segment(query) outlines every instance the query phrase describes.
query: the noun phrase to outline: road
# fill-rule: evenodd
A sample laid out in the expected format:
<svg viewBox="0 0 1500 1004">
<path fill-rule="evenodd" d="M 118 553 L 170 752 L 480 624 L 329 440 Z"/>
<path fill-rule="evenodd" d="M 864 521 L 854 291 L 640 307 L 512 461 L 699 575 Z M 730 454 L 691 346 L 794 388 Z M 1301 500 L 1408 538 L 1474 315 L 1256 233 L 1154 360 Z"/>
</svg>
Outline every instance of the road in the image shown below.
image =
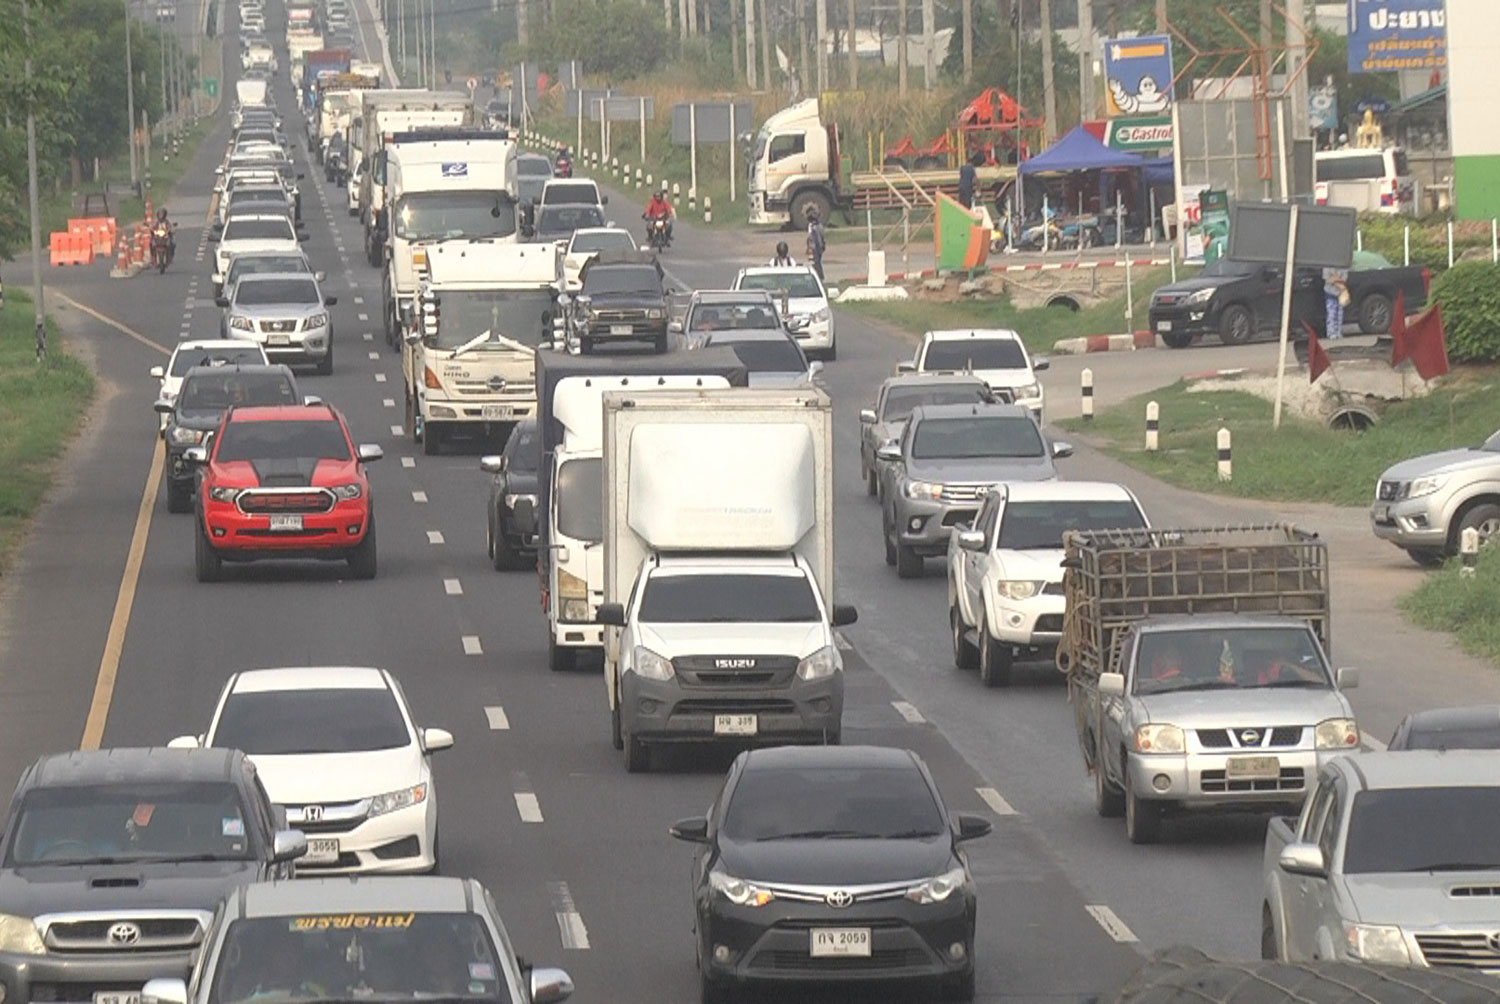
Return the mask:
<svg viewBox="0 0 1500 1004">
<path fill-rule="evenodd" d="M 110 282 L 103 271 L 53 270 L 49 303 L 100 374 L 101 398 L 0 598 L 0 778 L 13 777 L 38 754 L 83 744 L 150 745 L 203 729 L 223 681 L 232 670 L 277 665 L 362 664 L 386 666 L 402 680 L 421 723 L 452 729 L 458 744 L 438 758 L 444 872 L 475 875 L 495 892 L 518 946 L 533 961 L 561 963 L 576 976 L 580 1000 L 691 1001 L 696 993 L 688 886 L 689 848 L 668 838 L 669 823 L 707 808 L 730 755 L 678 756 L 658 775 L 628 775 L 610 745 L 603 687 L 597 672 L 549 673 L 535 577 L 491 570 L 484 554 L 485 477 L 474 454 L 424 457 L 401 427 L 400 363 L 379 336 L 379 274 L 363 262 L 358 224 L 312 164 L 303 167 L 309 257 L 329 274 L 339 359 L 333 376 L 298 379 L 344 411 L 358 440 L 382 444 L 387 456 L 372 472 L 380 514 L 380 576 L 370 583 L 345 580 L 343 565 L 252 565 L 211 586 L 194 582 L 190 517 L 168 515 L 157 493 L 153 366 L 179 337 L 217 332 L 202 238 L 213 167 L 228 137 L 227 105 L 171 207 L 181 224 L 178 263 L 165 275 Z M 1185 941 L 1227 956 L 1253 956 L 1258 948 L 1259 862 L 1264 816 L 1178 823 L 1158 847 L 1128 845 L 1119 822 L 1095 817 L 1059 675 L 1046 664 L 1020 673 L 1012 689 L 992 692 L 951 666 L 942 563 L 932 560 L 922 581 L 899 581 L 880 557 L 878 511 L 857 479 L 857 412 L 913 344 L 908 336 L 841 312 L 838 359 L 825 371 L 836 420 L 836 545 L 840 600 L 859 607 L 860 623 L 845 630 L 848 683 L 845 742 L 909 746 L 928 760 L 952 810 L 990 813 L 997 831 L 971 849 L 980 897 L 978 997 L 988 1002 L 1075 1001 L 1112 990 L 1150 949 Z M 1218 524 L 1289 516 L 1329 531 L 1335 565 L 1335 635 L 1339 660 L 1367 671 L 1354 702 L 1369 732 L 1384 736 L 1409 706 L 1500 696 L 1494 675 L 1432 636 L 1393 622 L 1389 599 L 1421 574 L 1393 549 L 1372 548 L 1356 512 L 1206 500 L 1150 481 L 1086 448 L 1065 463 L 1066 477 L 1120 480 L 1136 490 L 1157 525 Z M 1268 361 L 1271 346 L 1091 356 L 1102 404 L 1200 370 Z M 768 252 L 737 236 L 681 224 L 667 264 L 688 285 L 719 286 Z M 1079 360 L 1060 360 L 1047 377 L 1052 418 L 1075 411 Z M 609 215 L 628 226 L 640 215 L 633 194 L 614 192 Z M 276 94 L 293 130 L 291 87 L 280 81 Z M 365 10 L 360 39 L 368 52 L 380 44 Z"/>
</svg>

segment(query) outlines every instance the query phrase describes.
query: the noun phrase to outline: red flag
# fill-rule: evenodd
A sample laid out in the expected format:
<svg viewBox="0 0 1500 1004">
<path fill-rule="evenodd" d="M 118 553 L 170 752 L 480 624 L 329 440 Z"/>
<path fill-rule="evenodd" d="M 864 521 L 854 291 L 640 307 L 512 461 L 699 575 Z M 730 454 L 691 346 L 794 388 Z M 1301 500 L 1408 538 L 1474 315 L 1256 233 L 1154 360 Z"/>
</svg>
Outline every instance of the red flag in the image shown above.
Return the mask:
<svg viewBox="0 0 1500 1004">
<path fill-rule="evenodd" d="M 1404 333 L 1410 360 L 1422 380 L 1431 380 L 1449 372 L 1450 368 L 1446 352 L 1445 335 L 1440 305 L 1435 304 L 1420 315 Z"/>
<path fill-rule="evenodd" d="M 1403 292 L 1398 291 L 1394 302 L 1389 331 L 1393 343 L 1392 368 L 1396 367 L 1403 361 L 1410 357 L 1410 352 L 1406 336 L 1406 318 Z"/>
<path fill-rule="evenodd" d="M 1314 330 L 1310 324 L 1304 320 L 1303 325 L 1308 335 L 1308 366 L 1310 383 L 1315 383 L 1318 379 L 1330 366 L 1330 360 L 1326 352 L 1321 346 Z"/>
</svg>

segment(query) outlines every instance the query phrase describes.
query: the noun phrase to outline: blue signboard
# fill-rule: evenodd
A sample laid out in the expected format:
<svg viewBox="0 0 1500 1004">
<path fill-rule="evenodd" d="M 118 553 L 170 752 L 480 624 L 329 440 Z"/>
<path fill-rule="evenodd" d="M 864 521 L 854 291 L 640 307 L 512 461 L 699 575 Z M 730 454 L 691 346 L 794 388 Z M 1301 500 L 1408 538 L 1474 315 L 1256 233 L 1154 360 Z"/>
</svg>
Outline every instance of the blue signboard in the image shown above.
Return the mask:
<svg viewBox="0 0 1500 1004">
<path fill-rule="evenodd" d="M 1164 115 L 1171 111 L 1173 70 L 1170 37 L 1163 34 L 1129 38 L 1106 39 L 1104 45 L 1104 64 L 1106 80 L 1106 113 L 1108 118 Z"/>
<path fill-rule="evenodd" d="M 1339 120 L 1337 92 L 1334 86 L 1319 86 L 1309 89 L 1309 105 L 1310 127 L 1314 130 L 1332 130 L 1338 128 Z"/>
<path fill-rule="evenodd" d="M 1348 68 L 1351 73 L 1366 73 L 1438 69 L 1446 66 L 1445 8 L 1443 0 L 1348 0 Z"/>
</svg>

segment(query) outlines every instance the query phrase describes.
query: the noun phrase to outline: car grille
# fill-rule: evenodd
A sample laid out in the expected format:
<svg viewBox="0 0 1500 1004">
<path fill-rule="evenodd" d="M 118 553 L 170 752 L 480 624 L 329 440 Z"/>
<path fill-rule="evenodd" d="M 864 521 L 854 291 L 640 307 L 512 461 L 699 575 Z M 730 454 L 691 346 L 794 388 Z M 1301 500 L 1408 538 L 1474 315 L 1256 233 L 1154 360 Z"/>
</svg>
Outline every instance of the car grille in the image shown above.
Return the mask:
<svg viewBox="0 0 1500 1004">
<path fill-rule="evenodd" d="M 1303 726 L 1287 726 L 1268 729 L 1252 727 L 1238 727 L 1231 729 L 1196 729 L 1199 744 L 1206 749 L 1234 749 L 1280 747 L 1294 747 L 1300 745 L 1304 730 Z M 1247 735 L 1253 733 L 1253 740 Z"/>
<path fill-rule="evenodd" d="M 975 502 L 980 500 L 982 496 L 990 490 L 991 486 L 987 484 L 971 485 L 958 485 L 944 484 L 939 495 L 943 501 L 956 502 Z"/>
<path fill-rule="evenodd" d="M 298 321 L 289 319 L 261 321 L 260 326 L 261 331 L 268 333 L 287 333 L 294 332 L 297 328 Z"/>
<path fill-rule="evenodd" d="M 689 699 L 678 702 L 673 711 L 678 714 L 796 714 L 796 708 L 791 700 L 769 699 L 732 700 L 708 698 L 710 699 Z"/>
<path fill-rule="evenodd" d="M 795 671 L 799 660 L 786 656 L 754 655 L 718 655 L 714 656 L 692 656 L 678 657 L 672 661 L 674 672 L 688 685 L 733 687 L 767 685 L 787 682 Z"/>
<path fill-rule="evenodd" d="M 289 825 L 310 834 L 335 833 L 347 832 L 356 828 L 368 818 L 368 807 L 366 801 L 348 803 L 323 805 L 286 805 Z"/>
<path fill-rule="evenodd" d="M 600 310 L 592 312 L 591 319 L 599 323 L 607 323 L 614 322 L 619 323 L 641 321 L 647 320 L 647 312 L 643 309 L 619 309 L 615 310 Z"/>
<path fill-rule="evenodd" d="M 1159 294 L 1154 296 L 1152 301 L 1153 305 L 1171 305 L 1176 303 L 1178 298 L 1178 294 Z"/>
<path fill-rule="evenodd" d="M 1486 933 L 1464 933 L 1460 934 L 1418 934 L 1415 939 L 1428 964 L 1432 966 L 1453 966 L 1482 969 L 1500 968 L 1500 950 L 1493 945 L 1491 935 Z"/>
<path fill-rule="evenodd" d="M 238 495 L 237 504 L 240 511 L 247 514 L 294 513 L 325 513 L 331 511 L 335 503 L 335 498 L 332 492 L 325 489 L 297 490 L 262 489 L 246 489 Z"/>
<path fill-rule="evenodd" d="M 192 913 L 138 916 L 127 914 L 103 916 L 91 915 L 85 918 L 52 920 L 45 925 L 45 942 L 50 950 L 61 952 L 131 952 L 185 950 L 196 946 L 202 938 L 203 919 Z"/>
<path fill-rule="evenodd" d="M 845 971 L 894 970 L 924 967 L 929 959 L 921 949 L 906 948 L 886 950 L 874 949 L 869 957 L 812 957 L 804 951 L 782 950 L 763 950 L 755 954 L 750 961 L 751 970 L 818 973 Z"/>
<path fill-rule="evenodd" d="M 1300 768 L 1291 768 L 1285 767 L 1280 769 L 1280 776 L 1276 778 L 1227 780 L 1225 770 L 1203 770 L 1200 776 L 1200 786 L 1205 793 L 1291 792 L 1304 790 L 1304 771 Z"/>
<path fill-rule="evenodd" d="M 1043 595 L 1065 595 L 1065 587 L 1062 581 L 1056 582 L 1049 582 L 1045 584 L 1042 591 Z"/>
<path fill-rule="evenodd" d="M 1378 483 L 1377 492 L 1377 501 L 1396 501 L 1401 497 L 1402 485 L 1401 481 L 1382 480 Z"/>
<path fill-rule="evenodd" d="M 536 397 L 536 384 L 532 381 L 506 381 L 497 388 L 491 388 L 486 380 L 458 380 L 454 385 L 458 393 L 469 395 L 498 396 L 507 398 L 532 399 Z"/>
</svg>

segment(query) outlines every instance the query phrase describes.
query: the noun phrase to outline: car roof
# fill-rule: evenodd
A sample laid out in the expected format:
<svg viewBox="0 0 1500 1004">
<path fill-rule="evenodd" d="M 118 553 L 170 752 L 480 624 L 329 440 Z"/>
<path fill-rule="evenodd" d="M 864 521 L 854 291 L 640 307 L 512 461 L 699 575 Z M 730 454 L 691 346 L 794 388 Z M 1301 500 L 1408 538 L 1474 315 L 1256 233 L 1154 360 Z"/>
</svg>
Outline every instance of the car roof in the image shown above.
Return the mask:
<svg viewBox="0 0 1500 1004">
<path fill-rule="evenodd" d="M 1020 341 L 1020 336 L 1016 331 L 1009 329 L 939 329 L 926 331 L 923 339 L 927 341 L 948 341 L 969 339 L 990 340 L 1009 340 Z"/>
<path fill-rule="evenodd" d="M 978 401 L 980 402 L 927 405 L 918 405 L 913 411 L 910 420 L 914 424 L 926 419 L 947 419 L 967 417 L 1004 417 L 1008 418 L 1021 417 L 1031 418 L 1031 411 L 1023 405 Z"/>
<path fill-rule="evenodd" d="M 313 271 L 310 262 L 305 253 L 300 250 L 278 249 L 262 249 L 246 250 L 231 256 L 231 270 L 235 263 L 260 259 L 282 259 L 293 258 L 307 266 L 306 271 L 301 271 L 274 273 L 256 273 L 260 274 L 305 275 Z"/>
<path fill-rule="evenodd" d="M 1005 488 L 1006 500 L 1012 502 L 1054 501 L 1133 501 L 1134 497 L 1127 488 L 1117 483 L 1098 481 L 1054 481 L 1050 482 L 1020 482 L 1008 483 Z"/>
<path fill-rule="evenodd" d="M 252 406 L 233 408 L 227 416 L 231 422 L 278 421 L 316 421 L 320 420 L 337 421 L 339 415 L 327 404 L 299 404 L 293 405 Z"/>
<path fill-rule="evenodd" d="M 694 305 L 733 305 L 751 302 L 759 304 L 770 302 L 774 305 L 770 291 L 764 290 L 698 290 L 693 292 L 691 299 Z"/>
<path fill-rule="evenodd" d="M 222 349 L 261 348 L 260 343 L 247 339 L 211 339 L 209 340 L 191 340 L 179 342 L 174 349 L 174 354 L 185 352 L 215 350 Z"/>
<path fill-rule="evenodd" d="M 1435 733 L 1450 731 L 1467 731 L 1488 728 L 1500 731 L 1500 705 L 1487 704 L 1467 706 L 1438 708 L 1415 712 L 1407 716 L 1406 723 L 1412 732 Z"/>
<path fill-rule="evenodd" d="M 347 666 L 271 668 L 243 671 L 236 674 L 231 693 L 257 693 L 319 689 L 390 690 L 385 671 L 376 668 Z"/>
<path fill-rule="evenodd" d="M 637 250 L 610 249 L 599 252 L 585 264 L 584 270 L 614 266 L 650 266 L 655 268 L 658 272 L 662 272 L 662 266 L 654 254 Z"/>
<path fill-rule="evenodd" d="M 880 746 L 846 746 L 808 745 L 804 746 L 785 746 L 754 749 L 744 754 L 744 770 L 771 769 L 827 768 L 914 768 L 918 762 L 916 755 L 908 749 Z"/>
<path fill-rule="evenodd" d="M 1334 758 L 1333 762 L 1355 779 L 1361 790 L 1381 790 L 1405 788 L 1456 787 L 1500 787 L 1500 750 L 1450 750 L 1446 751 L 1405 750 L 1365 752 Z"/>
<path fill-rule="evenodd" d="M 171 749 L 163 747 L 120 747 L 46 755 L 36 760 L 30 779 L 32 786 L 58 787 L 92 785 L 103 783 L 149 783 L 165 781 L 221 781 L 231 778 L 244 755 L 236 750 L 215 748 Z"/>
<path fill-rule="evenodd" d="M 255 283 L 285 280 L 291 280 L 303 282 L 310 282 L 316 285 L 316 280 L 310 272 L 302 271 L 295 272 L 254 272 L 247 274 L 240 279 L 240 283 Z"/>
<path fill-rule="evenodd" d="M 887 391 L 893 388 L 908 386 L 922 388 L 943 384 L 972 386 L 988 390 L 988 383 L 982 378 L 969 373 L 936 372 L 938 373 L 904 373 L 886 378 L 882 384 Z"/>
<path fill-rule="evenodd" d="M 476 912 L 469 879 L 427 875 L 311 877 L 253 883 L 241 889 L 242 916 L 249 918 L 308 914 L 323 915 L 348 912 L 382 912 L 386 911 L 464 913 Z"/>
<path fill-rule="evenodd" d="M 1309 626 L 1307 622 L 1295 617 L 1255 613 L 1233 614 L 1200 613 L 1196 614 L 1165 614 L 1153 615 L 1137 624 L 1137 629 L 1143 633 L 1168 632 L 1186 628 L 1209 630 L 1294 628 L 1301 630 Z"/>
<path fill-rule="evenodd" d="M 224 374 L 229 372 L 248 375 L 272 375 L 292 377 L 291 369 L 284 364 L 270 363 L 234 363 L 219 365 L 197 365 L 190 367 L 184 375 L 184 385 L 196 375 Z"/>
<path fill-rule="evenodd" d="M 622 234 L 634 241 L 634 237 L 630 231 L 624 228 L 616 226 L 604 226 L 602 227 L 587 227 L 575 229 L 573 233 L 575 237 L 579 236 L 603 234 Z"/>
<path fill-rule="evenodd" d="M 748 266 L 740 270 L 740 275 L 775 275 L 779 274 L 796 275 L 815 274 L 809 266 L 762 266 Z"/>
<path fill-rule="evenodd" d="M 287 215 L 276 213 L 236 213 L 229 216 L 226 221 L 226 225 L 235 221 L 279 221 L 288 222 Z"/>
</svg>

